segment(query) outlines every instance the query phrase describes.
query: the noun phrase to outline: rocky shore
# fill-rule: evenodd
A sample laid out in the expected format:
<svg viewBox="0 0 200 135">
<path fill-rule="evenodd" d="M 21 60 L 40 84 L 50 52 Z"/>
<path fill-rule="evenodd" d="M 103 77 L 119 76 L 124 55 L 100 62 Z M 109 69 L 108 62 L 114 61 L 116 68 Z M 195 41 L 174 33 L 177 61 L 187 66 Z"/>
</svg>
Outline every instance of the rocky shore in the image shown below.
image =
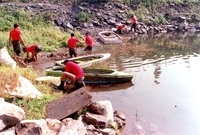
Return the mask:
<svg viewBox="0 0 200 135">
<path fill-rule="evenodd" d="M 3 98 L 0 98 L 0 105 L 1 109 L 0 114 L 0 135 L 56 135 L 115 135 L 120 134 L 119 128 L 120 129 L 125 126 L 125 118 L 124 114 L 120 113 L 113 109 L 112 105 L 110 101 L 94 101 L 89 105 L 86 107 L 87 111 L 85 114 L 82 114 L 82 110 L 79 111 L 79 117 L 77 120 L 73 119 L 70 117 L 65 118 L 61 120 L 53 118 L 49 118 L 36 120 L 24 120 L 25 116 L 25 113 L 23 109 L 10 103 L 6 102 L 5 102 Z"/>
<path fill-rule="evenodd" d="M 83 2 L 83 3 L 64 2 L 60 3 L 52 3 L 47 2 L 43 3 L 1 3 L 0 7 L 2 6 L 7 7 L 7 9 L 11 11 L 15 11 L 20 8 L 27 12 L 31 12 L 35 14 L 39 14 L 42 15 L 51 21 L 55 26 L 59 27 L 62 31 L 66 31 L 70 32 L 76 30 L 80 31 L 82 33 L 89 31 L 93 36 L 97 36 L 98 32 L 105 30 L 111 30 L 112 28 L 116 28 L 117 24 L 121 23 L 125 24 L 130 29 L 131 21 L 130 12 L 134 13 L 135 10 L 139 9 L 149 18 L 142 18 L 138 17 L 138 23 L 137 27 L 138 29 L 137 34 L 153 34 L 170 32 L 177 31 L 183 31 L 181 32 L 188 31 L 195 32 L 200 31 L 200 19 L 198 15 L 200 5 L 195 4 L 196 8 L 194 8 L 190 5 L 186 4 L 166 3 L 164 5 L 160 5 L 152 11 L 143 11 L 139 5 L 127 4 L 120 3 L 114 2 L 92 3 Z M 82 13 L 87 16 L 84 18 L 86 19 L 81 22 L 77 19 L 81 12 Z M 162 15 L 165 20 L 165 25 L 155 20 Z"/>
</svg>

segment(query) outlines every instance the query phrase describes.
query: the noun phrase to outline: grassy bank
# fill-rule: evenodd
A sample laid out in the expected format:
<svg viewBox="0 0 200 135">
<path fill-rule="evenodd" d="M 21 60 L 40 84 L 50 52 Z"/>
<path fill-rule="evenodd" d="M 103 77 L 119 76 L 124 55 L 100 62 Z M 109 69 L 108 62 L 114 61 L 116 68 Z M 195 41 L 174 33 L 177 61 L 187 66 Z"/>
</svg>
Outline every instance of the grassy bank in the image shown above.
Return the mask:
<svg viewBox="0 0 200 135">
<path fill-rule="evenodd" d="M 20 29 L 22 33 L 22 35 L 27 45 L 38 44 L 42 46 L 43 50 L 43 51 L 48 52 L 53 51 L 59 48 L 66 47 L 68 46 L 66 42 L 70 37 L 70 33 L 68 32 L 63 32 L 58 28 L 53 25 L 51 15 L 42 16 L 29 13 L 19 9 L 18 11 L 12 12 L 8 11 L 5 6 L 0 9 L 0 48 L 1 48 L 8 45 L 8 40 L 9 32 L 13 27 L 14 23 L 18 23 L 20 26 L 19 30 Z M 80 35 L 79 31 L 75 31 L 75 36 L 82 40 L 84 35 Z M 83 46 L 82 44 L 78 44 L 77 46 Z"/>
<path fill-rule="evenodd" d="M 11 77 L 14 73 L 18 74 L 31 81 L 32 84 L 41 92 L 43 96 L 39 99 L 34 99 L 30 100 L 18 98 L 6 98 L 5 100 L 18 106 L 22 108 L 23 108 L 26 113 L 26 118 L 24 119 L 38 119 L 45 118 L 46 110 L 46 104 L 49 102 L 62 96 L 63 94 L 62 92 L 58 92 L 54 90 L 52 90 L 52 87 L 48 84 L 39 83 L 34 80 L 41 75 L 35 70 L 31 68 L 23 68 L 17 67 L 16 69 L 12 69 L 10 66 L 2 65 L 0 67 L 0 76 L 1 80 L 0 84 L 2 87 L 5 86 L 6 83 L 10 82 L 12 78 Z M 2 94 L 4 94 L 0 92 L 0 96 Z"/>
</svg>

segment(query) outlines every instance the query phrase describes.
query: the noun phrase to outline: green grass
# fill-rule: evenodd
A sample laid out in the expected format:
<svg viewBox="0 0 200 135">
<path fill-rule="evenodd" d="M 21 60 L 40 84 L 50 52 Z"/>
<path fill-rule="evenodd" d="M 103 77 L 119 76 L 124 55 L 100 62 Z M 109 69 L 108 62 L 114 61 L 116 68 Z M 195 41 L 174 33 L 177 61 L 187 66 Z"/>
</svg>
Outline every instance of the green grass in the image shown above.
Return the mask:
<svg viewBox="0 0 200 135">
<path fill-rule="evenodd" d="M 26 114 L 25 119 L 40 119 L 45 118 L 46 111 L 46 107 L 47 103 L 60 97 L 64 95 L 63 94 L 62 92 L 58 92 L 52 89 L 52 86 L 49 84 L 35 82 L 37 81 L 35 79 L 41 75 L 35 70 L 31 68 L 24 68 L 16 67 L 16 69 L 12 69 L 10 66 L 6 65 L 1 65 L 0 68 L 0 76 L 1 80 L 0 84 L 1 86 L 5 86 L 6 83 L 10 82 L 10 76 L 15 73 L 20 75 L 27 79 L 42 93 L 42 97 L 39 99 L 23 99 L 15 97 L 13 98 L 5 98 L 6 100 L 7 101 L 16 105 L 24 109 L 24 110 Z M 0 96 L 2 96 L 1 93 L 0 91 Z"/>
<path fill-rule="evenodd" d="M 67 42 L 67 41 L 70 37 L 71 33 L 67 32 L 63 32 L 58 28 L 53 25 L 52 21 L 49 21 L 53 18 L 48 14 L 44 15 L 46 16 L 35 15 L 31 13 L 26 12 L 21 9 L 17 9 L 19 10 L 12 12 L 5 8 L 7 7 L 1 7 L 0 10 L 0 48 L 1 48 L 8 45 L 8 38 L 10 30 L 14 28 L 13 27 L 14 23 L 18 23 L 20 25 L 19 29 L 21 30 L 23 38 L 24 39 L 27 46 L 34 44 L 38 44 L 42 46 L 43 50 L 43 51 L 48 52 L 53 51 L 59 48 L 68 47 Z M 85 35 L 81 35 L 78 31 L 74 31 L 76 37 L 81 40 L 83 40 Z M 78 47 L 83 46 L 85 45 L 83 44 L 77 44 Z"/>
</svg>

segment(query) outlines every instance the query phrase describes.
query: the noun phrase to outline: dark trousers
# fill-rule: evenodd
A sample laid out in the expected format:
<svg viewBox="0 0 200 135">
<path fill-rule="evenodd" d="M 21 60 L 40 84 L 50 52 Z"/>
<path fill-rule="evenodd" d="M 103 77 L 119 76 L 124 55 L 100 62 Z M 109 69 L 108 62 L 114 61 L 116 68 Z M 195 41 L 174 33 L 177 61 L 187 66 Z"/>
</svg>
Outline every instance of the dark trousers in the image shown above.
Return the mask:
<svg viewBox="0 0 200 135">
<path fill-rule="evenodd" d="M 135 33 L 136 31 L 137 25 L 135 24 L 137 23 L 133 23 L 131 26 L 131 32 L 133 28 Z"/>
<path fill-rule="evenodd" d="M 18 40 L 14 40 L 16 41 L 12 41 L 12 44 L 14 52 L 19 56 L 20 56 L 21 52 L 20 41 Z"/>
<path fill-rule="evenodd" d="M 69 52 L 71 59 L 73 56 L 73 54 L 76 58 L 77 56 L 76 49 L 74 48 L 69 48 Z"/>
</svg>

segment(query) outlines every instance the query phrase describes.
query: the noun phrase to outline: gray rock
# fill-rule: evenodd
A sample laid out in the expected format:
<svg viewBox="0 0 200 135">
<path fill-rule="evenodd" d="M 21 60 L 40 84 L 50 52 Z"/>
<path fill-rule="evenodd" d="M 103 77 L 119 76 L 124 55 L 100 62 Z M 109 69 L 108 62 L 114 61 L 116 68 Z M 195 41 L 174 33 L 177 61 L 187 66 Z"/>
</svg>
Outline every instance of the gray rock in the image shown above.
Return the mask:
<svg viewBox="0 0 200 135">
<path fill-rule="evenodd" d="M 1 99 L 0 102 L 0 109 L 1 107 L 0 114 L 0 131 L 1 131 L 6 128 L 9 127 L 11 127 L 19 123 L 20 123 L 20 121 L 24 119 L 25 115 L 25 114 L 24 110 L 17 106 L 13 104 L 5 102 L 3 98 L 0 98 Z"/>
</svg>

